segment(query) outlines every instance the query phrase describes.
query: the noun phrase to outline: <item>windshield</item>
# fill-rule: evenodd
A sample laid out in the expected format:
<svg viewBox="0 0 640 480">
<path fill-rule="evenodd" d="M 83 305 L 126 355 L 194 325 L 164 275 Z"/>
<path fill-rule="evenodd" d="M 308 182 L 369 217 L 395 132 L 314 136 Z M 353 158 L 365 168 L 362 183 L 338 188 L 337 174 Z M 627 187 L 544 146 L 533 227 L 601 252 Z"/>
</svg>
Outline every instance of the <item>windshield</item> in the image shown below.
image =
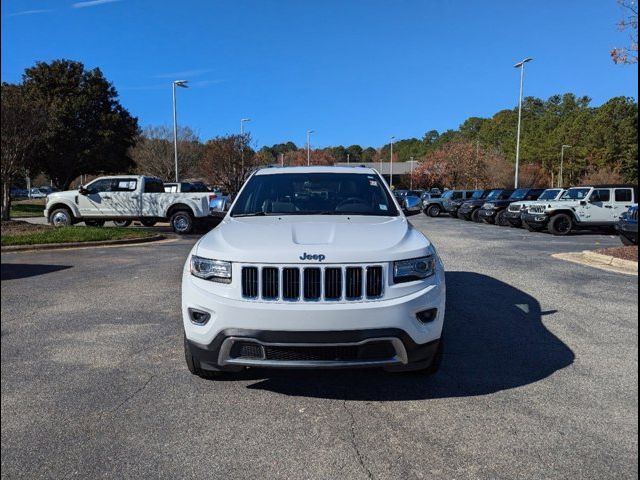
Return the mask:
<svg viewBox="0 0 640 480">
<path fill-rule="evenodd" d="M 512 200 L 521 200 L 525 198 L 529 190 L 530 189 L 518 189 L 513 192 L 509 198 Z"/>
<path fill-rule="evenodd" d="M 581 200 L 585 199 L 591 190 L 590 188 L 570 188 L 562 197 L 562 199 L 575 200 Z"/>
<path fill-rule="evenodd" d="M 556 189 L 554 190 L 545 190 L 538 199 L 539 200 L 551 200 L 555 199 L 558 194 L 560 190 Z"/>
<path fill-rule="evenodd" d="M 231 212 L 231 216 L 290 215 L 358 215 L 395 216 L 399 214 L 392 199 L 379 176 L 374 174 L 350 173 L 279 173 L 273 174 L 254 175 L 242 190 Z"/>
<path fill-rule="evenodd" d="M 488 200 L 494 200 L 498 198 L 502 192 L 502 190 L 492 190 L 486 198 Z"/>
<path fill-rule="evenodd" d="M 471 198 L 474 199 L 481 199 L 485 197 L 485 191 L 481 190 L 479 191 L 475 191 L 473 194 Z"/>
<path fill-rule="evenodd" d="M 453 190 L 449 190 L 447 191 L 441 195 L 441 198 L 445 198 L 443 199 L 449 198 L 453 195 L 454 191 Z"/>
</svg>

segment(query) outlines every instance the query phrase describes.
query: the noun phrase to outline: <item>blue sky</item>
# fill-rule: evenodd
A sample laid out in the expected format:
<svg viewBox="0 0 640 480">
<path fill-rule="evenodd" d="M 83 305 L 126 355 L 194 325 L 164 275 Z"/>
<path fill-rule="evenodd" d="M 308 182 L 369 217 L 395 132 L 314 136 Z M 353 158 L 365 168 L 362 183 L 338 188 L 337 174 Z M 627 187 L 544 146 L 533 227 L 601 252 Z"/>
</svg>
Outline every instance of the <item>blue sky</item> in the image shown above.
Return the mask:
<svg viewBox="0 0 640 480">
<path fill-rule="evenodd" d="M 622 13 L 614 0 L 515 1 L 319 0 L 91 0 L 6 0 L 2 2 L 2 81 L 17 82 L 24 68 L 38 61 L 66 58 L 82 61 L 88 67 L 100 67 L 120 93 L 121 101 L 144 125 L 171 124 L 171 79 L 187 78 L 193 87 L 179 92 L 179 122 L 190 126 L 204 139 L 238 131 L 240 117 L 253 119 L 246 125 L 258 146 L 291 140 L 303 146 L 307 129 L 314 129 L 313 146 L 360 144 L 366 146 L 382 146 L 394 134 L 396 138 L 421 137 L 426 130 L 455 128 L 469 116 L 487 116 L 517 103 L 519 73 L 512 65 L 524 56 L 534 57 L 527 70 L 525 94 L 543 97 L 570 91 L 592 97 L 595 106 L 616 95 L 638 96 L 638 67 L 615 66 L 608 57 L 611 47 L 624 46 L 627 37 L 615 28 Z"/>
</svg>

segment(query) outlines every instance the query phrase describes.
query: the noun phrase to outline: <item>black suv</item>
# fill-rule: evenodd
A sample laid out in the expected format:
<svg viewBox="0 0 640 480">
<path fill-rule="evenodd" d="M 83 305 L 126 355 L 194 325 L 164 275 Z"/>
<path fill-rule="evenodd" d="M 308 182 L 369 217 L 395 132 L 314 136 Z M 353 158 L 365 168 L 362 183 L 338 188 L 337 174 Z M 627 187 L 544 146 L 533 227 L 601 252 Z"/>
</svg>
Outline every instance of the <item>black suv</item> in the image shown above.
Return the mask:
<svg viewBox="0 0 640 480">
<path fill-rule="evenodd" d="M 482 194 L 477 198 L 469 200 L 463 203 L 458 210 L 457 213 L 458 218 L 466 220 L 471 220 L 478 223 L 482 221 L 479 215 L 480 208 L 488 201 L 501 200 L 507 199 L 514 191 L 514 189 L 499 189 L 484 190 Z"/>
<path fill-rule="evenodd" d="M 493 199 L 487 198 L 487 202 L 483 204 L 479 211 L 479 216 L 485 223 L 494 224 L 501 226 L 508 226 L 509 224 L 505 216 L 507 207 L 513 202 L 524 201 L 532 201 L 538 199 L 545 189 L 537 188 L 521 188 L 516 190 L 507 198 L 499 198 Z"/>
</svg>

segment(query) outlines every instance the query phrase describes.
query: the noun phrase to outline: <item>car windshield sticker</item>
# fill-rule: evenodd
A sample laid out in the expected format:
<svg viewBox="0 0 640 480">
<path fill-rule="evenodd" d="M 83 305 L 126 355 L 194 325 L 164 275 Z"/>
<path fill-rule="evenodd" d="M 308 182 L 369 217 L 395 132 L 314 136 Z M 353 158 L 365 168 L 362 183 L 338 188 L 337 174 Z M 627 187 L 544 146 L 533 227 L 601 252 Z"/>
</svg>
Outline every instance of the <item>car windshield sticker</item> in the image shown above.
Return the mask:
<svg viewBox="0 0 640 480">
<path fill-rule="evenodd" d="M 387 205 L 383 204 L 379 204 L 380 211 L 381 210 L 385 210 L 385 212 L 388 208 Z"/>
<path fill-rule="evenodd" d="M 375 187 L 377 187 L 377 181 L 373 180 L 369 180 L 369 185 Z"/>
</svg>

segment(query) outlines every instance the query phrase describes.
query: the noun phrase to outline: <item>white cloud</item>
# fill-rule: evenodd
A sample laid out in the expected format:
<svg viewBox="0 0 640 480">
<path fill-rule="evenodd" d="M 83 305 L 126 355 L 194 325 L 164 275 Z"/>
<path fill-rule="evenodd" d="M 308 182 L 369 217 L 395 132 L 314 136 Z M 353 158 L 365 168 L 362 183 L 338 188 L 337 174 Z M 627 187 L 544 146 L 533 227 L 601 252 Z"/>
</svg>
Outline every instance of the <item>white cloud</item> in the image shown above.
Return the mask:
<svg viewBox="0 0 640 480">
<path fill-rule="evenodd" d="M 90 0 L 88 1 L 84 1 L 71 4 L 72 8 L 84 8 L 98 6 L 104 4 L 118 2 L 122 0 Z"/>
<path fill-rule="evenodd" d="M 7 16 L 10 17 L 39 14 L 46 13 L 53 11 L 54 10 L 46 9 L 34 9 L 36 10 L 31 10 L 21 11 L 13 13 L 8 14 Z"/>
</svg>

